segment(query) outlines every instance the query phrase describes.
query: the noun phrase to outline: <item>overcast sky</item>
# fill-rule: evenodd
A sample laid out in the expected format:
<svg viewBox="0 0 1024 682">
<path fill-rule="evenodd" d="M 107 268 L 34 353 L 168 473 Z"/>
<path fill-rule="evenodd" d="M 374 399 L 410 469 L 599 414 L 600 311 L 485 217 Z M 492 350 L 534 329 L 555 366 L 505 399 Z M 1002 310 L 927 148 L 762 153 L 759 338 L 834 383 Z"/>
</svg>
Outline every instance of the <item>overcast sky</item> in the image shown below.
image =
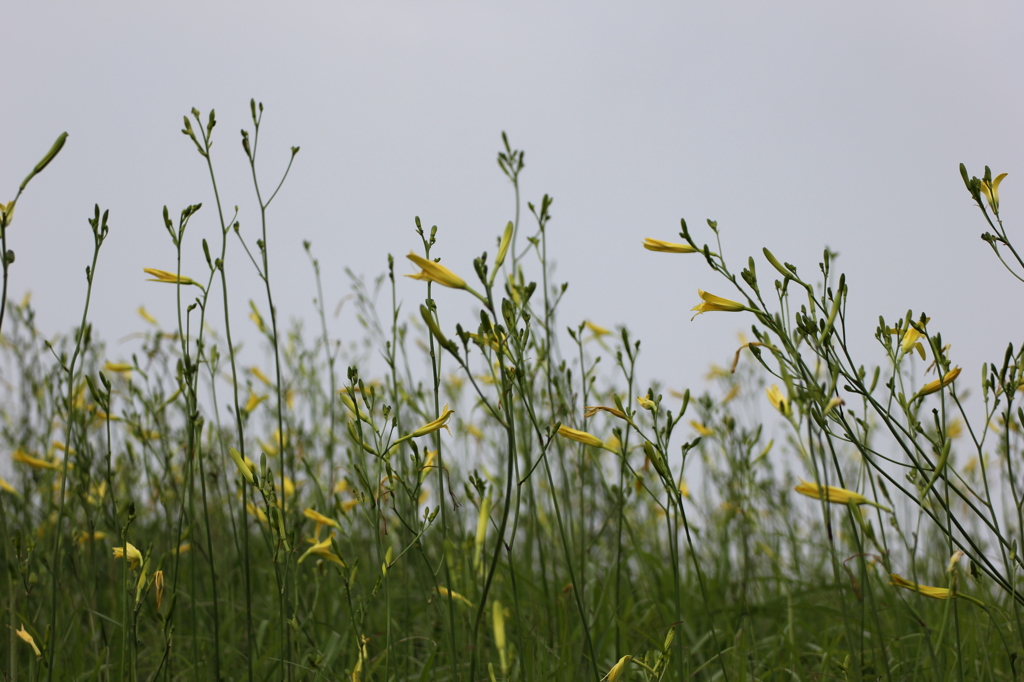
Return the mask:
<svg viewBox="0 0 1024 682">
<path fill-rule="evenodd" d="M 65 150 L 21 198 L 8 242 L 18 255 L 12 270 L 11 297 L 32 291 L 43 331 L 67 330 L 80 318 L 93 203 L 110 210 L 110 236 L 100 258 L 92 318 L 99 333 L 111 342 L 143 326 L 134 311 L 141 303 L 171 327 L 174 290 L 144 281 L 143 266 L 174 270 L 174 251 L 161 224 L 161 207 L 205 203 L 186 237 L 186 274 L 203 275 L 200 238 L 216 239 L 212 196 L 202 160 L 180 132 L 182 116 L 193 107 L 218 113 L 214 153 L 226 205 L 239 205 L 242 228 L 254 241 L 259 225 L 239 138 L 252 96 L 265 104 L 260 170 L 268 187 L 286 164 L 290 146 L 302 145 L 294 169 L 270 213 L 271 268 L 283 316 L 310 318 L 315 285 L 301 242 L 309 239 L 322 263 L 329 307 L 349 292 L 344 267 L 372 277 L 384 271 L 388 252 L 400 258 L 399 273 L 415 271 L 401 256 L 419 247 L 412 218 L 440 226 L 436 255 L 469 279 L 473 257 L 489 249 L 514 210 L 511 188 L 494 161 L 503 129 L 525 154 L 524 201 L 555 196 L 548 241 L 560 281 L 570 281 L 560 321 L 563 327 L 587 318 L 605 327 L 626 324 L 643 343 L 641 374 L 676 388 L 701 386 L 708 363 L 729 361 L 746 321 L 734 314 L 691 316 L 699 288 L 731 295 L 698 258 L 649 253 L 640 247 L 644 236 L 673 240 L 684 216 L 699 240 L 710 238 L 704 220 L 717 219 L 732 267 L 738 270 L 765 247 L 811 275 L 826 244 L 841 254 L 837 267 L 848 273 L 850 316 L 867 360 L 878 361 L 871 341 L 878 318 L 925 310 L 974 380 L 981 362 L 1000 360 L 1007 340 L 1021 340 L 1020 291 L 978 236 L 984 226 L 957 173 L 960 161 L 979 176 L 985 164 L 1010 175 L 1002 185 L 1004 216 L 1011 234 L 1019 234 L 1024 207 L 1023 4 L 1016 2 L 569 2 L 13 3 L 4 15 L 0 200 L 6 201 L 60 132 L 70 132 Z M 235 240 L 228 255 L 236 326 L 246 325 L 246 299 L 260 297 L 256 278 Z M 423 296 L 420 283 L 402 279 L 400 293 L 409 312 Z M 345 312 L 331 325 L 331 335 L 349 341 L 358 330 Z M 445 290 L 436 298 L 450 309 L 466 295 Z M 111 356 L 119 360 L 130 348 L 112 342 Z"/>
</svg>

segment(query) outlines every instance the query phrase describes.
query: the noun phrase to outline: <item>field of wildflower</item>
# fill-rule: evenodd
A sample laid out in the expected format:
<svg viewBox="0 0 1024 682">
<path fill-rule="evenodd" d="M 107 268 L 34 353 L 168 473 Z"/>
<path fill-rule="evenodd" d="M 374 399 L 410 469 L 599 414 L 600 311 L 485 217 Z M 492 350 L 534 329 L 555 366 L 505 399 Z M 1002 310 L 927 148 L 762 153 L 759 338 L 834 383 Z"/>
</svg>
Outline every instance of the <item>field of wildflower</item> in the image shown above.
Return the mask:
<svg viewBox="0 0 1024 682">
<path fill-rule="evenodd" d="M 5 680 L 381 680 L 724 680 L 1011 680 L 1024 663 L 1024 594 L 1016 585 L 1024 564 L 1024 478 L 1020 473 L 1024 359 L 1020 345 L 981 367 L 982 418 L 970 419 L 958 384 L 962 371 L 924 313 L 879 321 L 875 336 L 888 361 L 867 367 L 849 351 L 846 324 L 847 285 L 827 248 L 818 264 L 792 264 L 766 244 L 734 271 L 726 232 L 714 222 L 655 232 L 643 242 L 654 268 L 704 268 L 708 286 L 679 315 L 731 315 L 747 334 L 723 367 L 714 367 L 704 394 L 637 383 L 638 340 L 627 331 L 558 317 L 566 286 L 553 280 L 547 244 L 552 198 L 518 202 L 525 157 L 503 136 L 497 162 L 516 197 L 516 217 L 482 244 L 473 263 L 446 259 L 443 233 L 416 220 L 417 234 L 376 281 L 351 280 L 366 352 L 350 350 L 328 335 L 318 256 L 306 242 L 320 319 L 309 336 L 300 324 L 288 329 L 274 306 L 273 243 L 281 243 L 266 209 L 286 184 L 289 166 L 268 182 L 256 170 L 263 105 L 254 102 L 241 146 L 253 171 L 260 239 L 247 239 L 218 191 L 214 111 L 186 115 L 182 132 L 210 186 L 201 204 L 163 209 L 168 248 L 152 264 L 180 263 L 177 270 L 145 269 L 155 295 L 175 292 L 178 318 L 166 328 L 141 307 L 139 348 L 130 358 L 112 357 L 90 321 L 90 297 L 108 227 L 108 213 L 97 205 L 89 220 L 95 245 L 82 287 L 85 304 L 71 332 L 48 340 L 37 330 L 31 301 L 7 301 L 17 202 L 39 200 L 25 189 L 60 154 L 63 134 L 0 210 L 2 450 L 14 475 L 0 481 L 0 541 L 3 557 L 0 665 Z M 1024 282 L 1024 263 L 1000 220 L 999 187 L 1006 174 L 974 176 L 961 166 L 965 190 L 979 207 L 983 237 L 1012 278 Z M 243 303 L 233 298 L 230 273 L 253 268 L 265 286 L 265 299 Z M 244 366 L 236 357 L 240 324 L 257 328 L 266 363 Z M 395 281 L 404 275 L 422 282 L 422 299 L 398 301 Z M 440 305 L 454 294 L 473 302 L 473 316 L 461 319 Z M 188 227 L 197 215 L 220 227 L 217 239 L 199 239 Z M 181 256 L 202 250 L 206 271 L 180 272 Z M 773 408 L 769 425 L 753 417 L 763 403 Z"/>
</svg>

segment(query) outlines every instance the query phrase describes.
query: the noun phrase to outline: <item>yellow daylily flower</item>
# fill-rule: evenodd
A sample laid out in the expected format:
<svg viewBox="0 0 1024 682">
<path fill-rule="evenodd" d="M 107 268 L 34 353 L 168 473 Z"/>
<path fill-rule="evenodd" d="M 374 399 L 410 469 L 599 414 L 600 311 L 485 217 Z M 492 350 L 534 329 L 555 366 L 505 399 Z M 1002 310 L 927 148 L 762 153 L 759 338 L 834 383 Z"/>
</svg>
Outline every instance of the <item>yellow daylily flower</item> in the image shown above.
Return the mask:
<svg viewBox="0 0 1024 682">
<path fill-rule="evenodd" d="M 778 386 L 773 384 L 770 388 L 766 389 L 766 393 L 769 400 L 775 408 L 785 417 L 789 417 L 791 413 L 791 409 L 788 398 L 784 396 Z"/>
<path fill-rule="evenodd" d="M 912 351 L 917 351 L 923 361 L 926 357 L 924 349 L 919 339 L 924 338 L 926 336 L 913 327 L 910 327 L 904 332 L 902 341 L 900 355 L 904 355 Z"/>
<path fill-rule="evenodd" d="M 846 489 L 834 486 L 822 486 L 801 479 L 801 483 L 793 489 L 797 492 L 812 498 L 836 504 L 867 504 L 889 512 L 888 508 L 874 502 L 860 494 Z"/>
<path fill-rule="evenodd" d="M 103 370 L 113 373 L 119 374 L 128 379 L 134 367 L 131 363 L 116 363 L 108 361 L 103 366 Z"/>
<path fill-rule="evenodd" d="M 704 313 L 713 311 L 730 312 L 735 312 L 747 310 L 746 306 L 740 303 L 713 295 L 702 290 L 698 289 L 698 293 L 702 302 L 690 310 L 698 311 L 693 317 Z"/>
<path fill-rule="evenodd" d="M 131 568 L 134 569 L 140 565 L 143 559 L 141 552 L 133 545 L 129 542 L 127 545 L 127 557 Z M 113 547 L 113 558 L 124 558 L 125 554 L 124 547 Z"/>
<path fill-rule="evenodd" d="M 260 396 L 250 391 L 246 405 L 243 407 L 243 411 L 247 414 L 251 413 L 260 404 L 268 398 L 268 395 L 264 395 Z"/>
<path fill-rule="evenodd" d="M 714 431 L 710 428 L 699 422 L 695 420 L 691 420 L 690 424 L 697 432 L 700 436 L 704 437 L 708 437 L 714 435 Z"/>
<path fill-rule="evenodd" d="M 626 655 L 621 657 L 617 663 L 613 666 L 602 680 L 602 682 L 617 682 L 624 674 L 632 657 L 631 655 Z"/>
<path fill-rule="evenodd" d="M 0 489 L 7 492 L 11 494 L 18 495 L 16 489 L 11 486 L 7 481 L 0 477 Z"/>
<path fill-rule="evenodd" d="M 940 379 L 935 380 L 924 385 L 918 392 L 914 398 L 918 398 L 935 393 L 951 383 L 960 375 L 961 369 L 958 365 L 948 372 Z"/>
<path fill-rule="evenodd" d="M 420 427 L 404 438 L 404 439 L 419 437 L 430 434 L 443 428 L 445 428 L 451 436 L 451 431 L 447 424 L 454 412 L 449 407 L 446 403 L 440 416 L 436 419 Z"/>
<path fill-rule="evenodd" d="M 641 397 L 637 396 L 637 400 L 640 406 L 644 409 L 651 411 L 655 410 L 657 407 L 657 403 L 651 399 L 650 393 L 645 396 Z"/>
<path fill-rule="evenodd" d="M 314 533 L 314 537 L 318 538 L 321 528 L 326 525 L 340 530 L 339 524 L 335 521 L 323 515 L 311 508 L 306 508 L 303 512 L 304 516 L 309 519 L 314 521 L 316 525 Z"/>
<path fill-rule="evenodd" d="M 561 424 L 558 429 L 558 434 L 571 440 L 595 447 L 603 448 L 605 444 L 601 440 L 589 433 L 569 428 Z"/>
<path fill-rule="evenodd" d="M 921 595 L 936 599 L 947 599 L 957 597 L 957 593 L 950 589 L 923 585 L 909 581 L 896 574 L 890 574 L 891 580 L 888 584 L 917 592 Z"/>
<path fill-rule="evenodd" d="M 674 243 L 650 238 L 645 238 L 643 244 L 644 248 L 652 252 L 675 253 L 686 254 L 700 251 L 694 247 L 687 244 Z"/>
<path fill-rule="evenodd" d="M 61 470 L 61 465 L 57 463 L 40 459 L 29 454 L 18 448 L 11 455 L 12 461 L 22 463 L 37 469 Z"/>
<path fill-rule="evenodd" d="M 155 317 L 148 312 L 144 306 L 138 306 L 137 313 L 147 322 L 155 326 L 158 326 L 158 322 Z"/>
<path fill-rule="evenodd" d="M 457 289 L 464 289 L 467 287 L 466 282 L 443 265 L 426 259 L 412 252 L 406 256 L 422 269 L 420 273 L 405 276 L 415 279 L 435 282 L 444 286 Z"/>
<path fill-rule="evenodd" d="M 80 544 L 85 544 L 91 541 L 98 541 L 106 538 L 106 533 L 102 531 L 94 531 L 93 533 L 89 533 L 82 531 L 74 533 L 75 541 Z"/>
<path fill-rule="evenodd" d="M 344 568 L 344 562 L 336 555 L 331 551 L 332 543 L 332 534 L 322 541 L 316 542 L 314 538 L 310 540 L 315 543 L 298 559 L 297 563 L 302 563 L 309 555 L 315 555 L 333 562 Z"/>
<path fill-rule="evenodd" d="M 584 322 L 584 326 L 592 332 L 596 337 L 600 337 L 611 334 L 611 331 L 603 327 L 596 325 L 588 320 Z"/>
<path fill-rule="evenodd" d="M 258 366 L 253 366 L 248 369 L 252 375 L 264 384 L 269 387 L 273 385 L 270 379 L 260 370 Z"/>
<path fill-rule="evenodd" d="M 188 277 L 184 276 L 179 276 L 174 273 L 162 270 L 151 268 L 144 268 L 145 273 L 150 275 L 154 278 L 146 281 L 187 285 L 194 285 L 205 291 L 202 285 Z"/>
<path fill-rule="evenodd" d="M 1003 172 L 990 182 L 982 180 L 981 185 L 981 192 L 985 195 L 989 205 L 993 212 L 998 214 L 999 208 L 999 203 L 998 188 L 1002 181 L 1008 174 Z"/>
<path fill-rule="evenodd" d="M 14 633 L 23 641 L 30 645 L 38 659 L 42 654 L 31 634 L 26 631 L 24 624 L 22 624 L 21 628 Z"/>
</svg>

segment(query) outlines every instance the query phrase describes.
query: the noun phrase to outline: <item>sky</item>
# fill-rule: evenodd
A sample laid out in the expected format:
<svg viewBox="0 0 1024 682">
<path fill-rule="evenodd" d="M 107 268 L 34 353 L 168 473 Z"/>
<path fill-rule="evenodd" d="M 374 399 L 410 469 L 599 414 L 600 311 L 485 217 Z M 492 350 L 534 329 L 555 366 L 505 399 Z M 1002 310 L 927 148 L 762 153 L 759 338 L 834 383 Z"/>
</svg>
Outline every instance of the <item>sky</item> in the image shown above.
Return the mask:
<svg viewBox="0 0 1024 682">
<path fill-rule="evenodd" d="M 22 178 L 63 130 L 70 134 L 62 154 L 25 191 L 7 237 L 18 257 L 11 271 L 11 298 L 31 290 L 43 332 L 68 331 L 81 316 L 93 204 L 110 211 L 110 234 L 98 264 L 91 319 L 116 361 L 132 352 L 120 339 L 144 326 L 134 310 L 142 304 L 168 327 L 174 319 L 173 288 L 145 282 L 144 267 L 174 270 L 175 255 L 160 214 L 203 202 L 185 237 L 183 273 L 205 278 L 200 239 L 218 239 L 213 199 L 203 161 L 180 131 L 185 113 L 217 109 L 214 161 L 225 206 L 239 206 L 240 227 L 252 244 L 259 234 L 258 213 L 238 130 L 250 127 L 249 98 L 265 104 L 258 168 L 266 188 L 274 186 L 294 146 L 302 146 L 288 179 L 269 212 L 271 275 L 281 316 L 314 323 L 315 280 L 301 243 L 308 239 L 321 263 L 328 310 L 350 292 L 345 267 L 373 279 L 394 254 L 399 274 L 417 270 L 402 257 L 419 246 L 413 217 L 439 228 L 435 255 L 468 278 L 473 257 L 490 250 L 514 211 L 513 191 L 495 162 L 503 130 L 525 155 L 523 202 L 554 196 L 548 236 L 557 281 L 570 282 L 559 318 L 563 327 L 589 320 L 606 328 L 625 324 L 643 342 L 639 375 L 668 387 L 701 389 L 709 363 L 728 364 L 748 321 L 730 313 L 691 317 L 698 288 L 728 296 L 730 292 L 698 257 L 645 252 L 644 237 L 675 240 L 684 217 L 698 241 L 711 240 L 705 219 L 718 220 L 725 255 L 737 273 L 752 254 L 765 274 L 762 246 L 812 276 L 825 246 L 841 254 L 835 267 L 847 273 L 849 322 L 855 350 L 866 364 L 883 361 L 873 339 L 879 314 L 892 321 L 910 309 L 927 313 L 971 378 L 983 361 L 1001 361 L 1007 342 L 1022 340 L 1015 284 L 979 237 L 985 224 L 959 179 L 958 163 L 980 176 L 985 165 L 1009 174 L 1000 191 L 1007 229 L 1015 235 L 1023 212 L 1024 98 L 1018 80 L 1024 61 L 1024 5 L 1014 2 L 424 2 L 179 3 L 18 2 L 4 12 L 0 202 L 12 198 Z M 235 240 L 227 253 L 234 327 L 244 327 L 248 298 L 262 301 L 258 279 Z M 450 326 L 474 320 L 464 292 L 442 291 L 436 296 Z M 348 342 L 360 335 L 350 306 L 330 322 L 330 336 Z M 409 314 L 423 297 L 422 284 L 403 278 L 398 292 Z"/>
</svg>

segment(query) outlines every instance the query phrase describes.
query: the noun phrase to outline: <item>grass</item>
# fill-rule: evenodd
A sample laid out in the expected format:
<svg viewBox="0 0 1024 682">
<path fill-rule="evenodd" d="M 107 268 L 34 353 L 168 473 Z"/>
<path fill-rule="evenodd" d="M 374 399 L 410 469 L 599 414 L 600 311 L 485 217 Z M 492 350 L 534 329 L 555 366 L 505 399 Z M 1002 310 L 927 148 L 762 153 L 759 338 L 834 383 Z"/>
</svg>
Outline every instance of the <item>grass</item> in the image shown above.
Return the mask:
<svg viewBox="0 0 1024 682">
<path fill-rule="evenodd" d="M 317 284 L 318 331 L 310 338 L 300 322 L 287 329 L 274 308 L 271 247 L 277 240 L 266 213 L 289 172 L 267 187 L 256 169 L 263 106 L 251 102 L 252 128 L 242 136 L 257 196 L 261 238 L 247 243 L 220 197 L 212 144 L 217 117 L 193 110 L 183 129 L 210 180 L 210 197 L 163 218 L 174 257 L 202 248 L 208 272 L 150 271 L 154 296 L 175 292 L 179 319 L 166 329 L 142 310 L 143 339 L 130 362 L 110 356 L 89 322 L 89 294 L 108 230 L 108 215 L 97 206 L 90 221 L 95 243 L 79 326 L 64 336 L 46 341 L 36 328 L 30 301 L 5 303 L 11 258 L 4 257 L 4 306 L 0 311 L 6 386 L 2 435 L 15 474 L 0 493 L 5 679 L 112 680 L 994 680 L 1015 679 L 1024 633 L 1017 580 L 1024 529 L 1019 453 L 1023 413 L 1015 403 L 1024 364 L 1019 348 L 983 368 L 984 423 L 967 420 L 948 348 L 923 314 L 880 323 L 875 335 L 890 359 L 885 367 L 863 367 L 847 351 L 845 313 L 848 289 L 826 249 L 813 282 L 766 249 L 737 275 L 728 267 L 718 225 L 709 220 L 704 245 L 682 220 L 678 242 L 647 241 L 654 267 L 677 257 L 705 267 L 732 299 L 703 295 L 696 313 L 732 314 L 752 329 L 729 369 L 713 368 L 702 396 L 637 384 L 638 341 L 624 327 L 611 332 L 584 320 L 563 333 L 557 312 L 566 287 L 549 279 L 550 196 L 519 210 L 523 155 L 504 138 L 498 161 L 514 190 L 515 218 L 473 264 L 447 263 L 437 228 L 416 227 L 421 243 L 407 245 L 424 294 L 410 318 L 395 294 L 396 262 L 374 284 L 352 278 L 366 347 L 384 356 L 380 369 L 328 336 L 319 261 L 306 243 Z M 1024 268 L 999 218 L 998 179 L 961 171 L 990 231 L 983 237 L 1018 280 Z M 264 366 L 241 366 L 232 339 L 247 314 L 266 351 Z M 265 285 L 266 299 L 245 306 L 230 297 L 234 268 L 254 268 Z M 61 151 L 63 135 L 0 213 L 4 255 L 14 207 L 27 183 Z M 452 320 L 442 305 L 454 296 L 471 296 L 479 314 L 471 320 Z M 188 225 L 197 215 L 219 227 L 216 240 L 195 238 Z M 933 364 L 934 378 L 913 370 L 914 353 Z"/>
</svg>

